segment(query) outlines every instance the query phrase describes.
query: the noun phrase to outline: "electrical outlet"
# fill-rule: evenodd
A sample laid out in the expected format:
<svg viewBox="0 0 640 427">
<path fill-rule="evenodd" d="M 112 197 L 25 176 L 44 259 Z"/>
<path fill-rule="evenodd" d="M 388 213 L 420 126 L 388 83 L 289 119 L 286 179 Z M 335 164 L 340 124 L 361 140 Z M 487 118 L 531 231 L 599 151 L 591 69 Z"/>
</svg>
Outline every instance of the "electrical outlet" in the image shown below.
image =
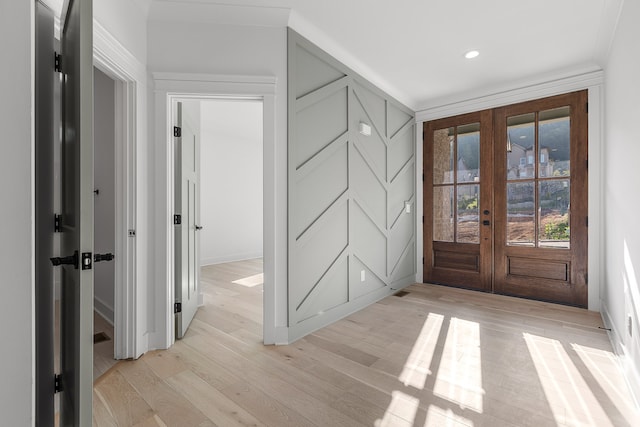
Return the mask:
<svg viewBox="0 0 640 427">
<path fill-rule="evenodd" d="M 361 270 L 360 274 L 360 278 L 361 282 L 364 282 L 365 280 L 365 270 Z"/>
</svg>

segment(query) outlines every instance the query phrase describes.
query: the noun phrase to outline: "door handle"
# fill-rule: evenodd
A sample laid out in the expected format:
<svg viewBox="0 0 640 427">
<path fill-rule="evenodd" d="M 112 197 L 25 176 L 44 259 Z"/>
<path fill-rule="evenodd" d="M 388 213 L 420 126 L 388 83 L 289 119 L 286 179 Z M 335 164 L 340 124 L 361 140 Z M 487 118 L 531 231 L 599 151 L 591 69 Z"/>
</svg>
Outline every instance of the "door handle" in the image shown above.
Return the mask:
<svg viewBox="0 0 640 427">
<path fill-rule="evenodd" d="M 484 216 L 485 215 L 489 215 L 490 213 L 490 211 L 486 209 L 483 211 Z"/>
<path fill-rule="evenodd" d="M 94 253 L 94 262 L 111 261 L 114 259 L 114 255 L 111 253 L 100 254 L 96 253 L 95 255 Z"/>
<path fill-rule="evenodd" d="M 54 257 L 50 258 L 50 260 L 53 266 L 68 265 L 73 265 L 75 269 L 78 269 L 78 253 L 76 250 L 73 255 L 64 257 Z"/>
<path fill-rule="evenodd" d="M 198 231 L 203 229 L 203 226 L 195 225 L 195 230 Z"/>
<path fill-rule="evenodd" d="M 483 225 L 488 226 L 490 225 L 490 221 L 488 220 L 483 220 L 482 223 Z"/>
</svg>

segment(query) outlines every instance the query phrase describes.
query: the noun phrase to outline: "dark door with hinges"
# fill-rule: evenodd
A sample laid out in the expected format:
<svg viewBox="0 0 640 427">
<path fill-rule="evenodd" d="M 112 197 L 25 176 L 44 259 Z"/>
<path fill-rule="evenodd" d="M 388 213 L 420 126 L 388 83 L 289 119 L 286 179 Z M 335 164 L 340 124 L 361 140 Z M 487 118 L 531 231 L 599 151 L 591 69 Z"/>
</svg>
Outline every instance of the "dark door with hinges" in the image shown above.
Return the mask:
<svg viewBox="0 0 640 427">
<path fill-rule="evenodd" d="M 94 213 L 93 150 L 93 11 L 91 0 L 71 0 L 66 3 L 67 9 L 63 11 L 63 27 L 61 36 L 62 106 L 62 180 L 60 229 L 61 233 L 61 257 L 53 260 L 61 269 L 60 333 L 61 337 L 61 369 L 60 426 L 89 426 L 92 422 L 93 352 L 93 239 Z"/>
<path fill-rule="evenodd" d="M 582 91 L 480 112 L 424 123 L 424 161 L 425 169 L 424 190 L 425 212 L 424 235 L 424 281 L 587 307 L 587 91 Z"/>
</svg>

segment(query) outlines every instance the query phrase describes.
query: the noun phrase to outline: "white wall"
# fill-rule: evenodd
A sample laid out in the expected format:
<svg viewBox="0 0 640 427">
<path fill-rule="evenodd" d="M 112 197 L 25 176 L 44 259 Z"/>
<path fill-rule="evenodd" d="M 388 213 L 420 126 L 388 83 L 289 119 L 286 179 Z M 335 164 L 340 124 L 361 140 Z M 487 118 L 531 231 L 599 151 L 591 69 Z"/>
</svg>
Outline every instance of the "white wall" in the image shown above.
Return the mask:
<svg viewBox="0 0 640 427">
<path fill-rule="evenodd" d="M 263 228 L 262 224 L 263 202 L 262 193 L 263 177 L 262 156 L 263 150 L 262 101 L 211 100 L 201 102 L 201 138 L 200 155 L 201 169 L 201 224 L 204 228 L 200 233 L 200 264 L 205 265 L 261 257 Z"/>
<path fill-rule="evenodd" d="M 640 318 L 640 225 L 637 218 L 640 211 L 639 182 L 637 172 L 640 155 L 640 128 L 637 121 L 640 116 L 640 58 L 632 53 L 637 51 L 637 43 L 640 38 L 640 27 L 636 24 L 640 18 L 640 3 L 636 1 L 624 1 L 609 59 L 605 67 L 605 154 L 604 201 L 606 221 L 605 229 L 606 279 L 602 295 L 604 315 L 609 327 L 613 329 L 613 337 L 619 351 L 625 354 L 624 360 L 627 377 L 635 390 L 636 398 L 640 398 Z M 627 324 L 630 316 L 634 335 L 629 335 Z"/>
<path fill-rule="evenodd" d="M 94 186 L 100 192 L 95 196 L 94 215 L 94 253 L 115 253 L 115 86 L 115 82 L 99 70 L 94 68 Z M 94 263 L 94 287 L 95 309 L 107 320 L 113 324 L 114 318 L 114 300 L 115 262 Z"/>
<path fill-rule="evenodd" d="M 147 52 L 146 11 L 144 6 L 137 1 L 125 0 L 93 0 L 94 6 L 94 18 L 139 61 L 143 64 L 146 64 Z"/>
<path fill-rule="evenodd" d="M 34 399 L 34 201 L 34 125 L 33 121 L 34 107 L 34 1 L 20 1 L 0 4 L 0 57 L 11 59 L 3 62 L 0 81 L 0 122 L 3 134 L 0 144 L 3 153 L 0 157 L 0 195 L 4 207 L 0 211 L 0 262 L 2 298 L 0 305 L 0 324 L 4 325 L 0 334 L 0 375 L 5 386 L 0 388 L 0 412 L 3 426 L 25 426 L 33 424 Z"/>
</svg>

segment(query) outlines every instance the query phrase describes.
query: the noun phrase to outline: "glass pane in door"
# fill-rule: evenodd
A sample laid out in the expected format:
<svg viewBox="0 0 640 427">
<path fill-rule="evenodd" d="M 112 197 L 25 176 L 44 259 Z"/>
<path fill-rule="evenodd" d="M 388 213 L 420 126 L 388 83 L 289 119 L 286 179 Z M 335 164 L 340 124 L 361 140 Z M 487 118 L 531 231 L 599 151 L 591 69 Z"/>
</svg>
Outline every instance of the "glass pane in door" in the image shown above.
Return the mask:
<svg viewBox="0 0 640 427">
<path fill-rule="evenodd" d="M 527 182 L 507 183 L 507 245 L 530 246 L 535 246 L 535 186 L 533 181 Z"/>
<path fill-rule="evenodd" d="M 454 186 L 442 186 L 433 188 L 433 241 L 453 242 L 455 237 L 454 222 Z"/>
<path fill-rule="evenodd" d="M 458 210 L 457 215 L 457 230 L 456 241 L 460 243 L 479 243 L 480 238 L 479 219 L 479 195 L 480 185 L 459 185 L 457 188 L 457 206 Z"/>
<path fill-rule="evenodd" d="M 480 123 L 474 123 L 469 125 L 457 126 L 457 182 L 479 182 L 480 178 Z"/>
<path fill-rule="evenodd" d="M 529 113 L 521 115 L 509 117 L 507 120 L 507 145 L 506 149 L 507 163 L 507 180 L 532 179 L 535 175 L 535 124 L 536 120 L 535 113 Z"/>
<path fill-rule="evenodd" d="M 570 106 L 563 107 L 539 112 L 539 154 L 538 158 L 539 164 L 539 178 L 570 176 Z"/>
<path fill-rule="evenodd" d="M 453 128 L 438 129 L 434 132 L 433 153 L 433 176 L 435 185 L 453 183 L 454 167 L 454 157 L 455 129 Z"/>
<path fill-rule="evenodd" d="M 568 249 L 570 248 L 570 181 L 567 179 L 555 180 L 543 181 L 539 183 L 539 210 L 540 214 L 539 221 L 539 247 L 546 247 Z"/>
</svg>

